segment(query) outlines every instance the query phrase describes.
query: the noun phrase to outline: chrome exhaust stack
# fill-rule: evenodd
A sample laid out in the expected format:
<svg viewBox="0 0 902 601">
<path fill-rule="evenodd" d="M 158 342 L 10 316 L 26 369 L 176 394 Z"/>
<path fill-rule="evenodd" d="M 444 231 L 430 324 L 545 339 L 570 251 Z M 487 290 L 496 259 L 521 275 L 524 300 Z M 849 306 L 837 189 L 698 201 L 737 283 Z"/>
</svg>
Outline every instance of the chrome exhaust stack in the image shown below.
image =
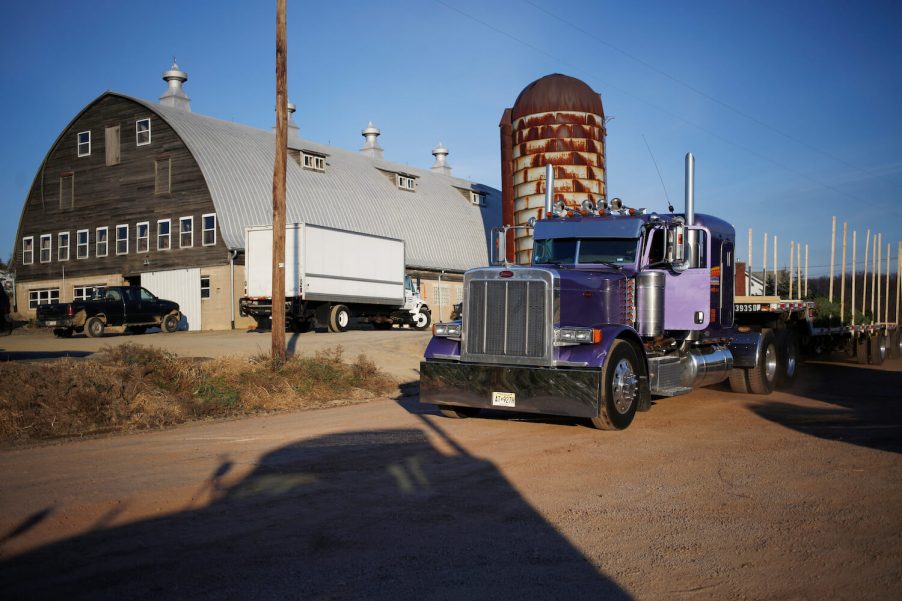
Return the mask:
<svg viewBox="0 0 902 601">
<path fill-rule="evenodd" d="M 694 175 L 695 161 L 694 156 L 691 152 L 686 154 L 685 161 L 685 213 L 686 225 L 694 225 L 695 217 L 694 182 Z"/>
<path fill-rule="evenodd" d="M 554 214 L 554 208 L 553 204 L 554 198 L 554 168 L 551 163 L 546 164 L 545 181 L 545 216 L 547 217 Z"/>
</svg>

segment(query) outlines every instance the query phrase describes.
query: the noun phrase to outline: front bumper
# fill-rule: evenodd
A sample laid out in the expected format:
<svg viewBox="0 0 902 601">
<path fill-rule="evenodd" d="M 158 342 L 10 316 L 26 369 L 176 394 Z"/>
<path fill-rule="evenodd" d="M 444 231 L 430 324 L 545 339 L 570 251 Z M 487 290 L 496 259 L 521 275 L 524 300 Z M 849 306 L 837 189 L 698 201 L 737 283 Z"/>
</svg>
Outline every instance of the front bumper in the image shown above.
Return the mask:
<svg viewBox="0 0 902 601">
<path fill-rule="evenodd" d="M 427 360 L 420 363 L 420 401 L 424 403 L 553 415 L 590 418 L 598 416 L 602 388 L 601 369 L 527 367 L 461 363 Z M 493 406 L 493 392 L 514 393 L 514 406 Z"/>
</svg>

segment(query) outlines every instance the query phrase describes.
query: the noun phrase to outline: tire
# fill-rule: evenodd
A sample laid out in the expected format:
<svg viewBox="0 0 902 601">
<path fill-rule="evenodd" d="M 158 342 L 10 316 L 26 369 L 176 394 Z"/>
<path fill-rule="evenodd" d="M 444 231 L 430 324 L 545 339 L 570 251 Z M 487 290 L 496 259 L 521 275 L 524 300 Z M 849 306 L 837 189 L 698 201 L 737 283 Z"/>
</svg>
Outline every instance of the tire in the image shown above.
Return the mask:
<svg viewBox="0 0 902 601">
<path fill-rule="evenodd" d="M 346 331 L 350 323 L 351 316 L 347 307 L 343 305 L 333 305 L 330 310 L 329 323 L 329 331 L 337 333 Z"/>
<path fill-rule="evenodd" d="M 432 322 L 431 317 L 431 313 L 427 310 L 422 310 L 412 317 L 412 324 L 415 329 L 420 330 L 425 330 L 430 326 Z"/>
<path fill-rule="evenodd" d="M 748 384 L 747 370 L 742 368 L 732 368 L 729 374 L 729 382 L 731 389 L 734 393 L 746 394 L 750 392 Z"/>
<path fill-rule="evenodd" d="M 641 373 L 638 358 L 632 345 L 622 340 L 615 340 L 612 345 L 602 372 L 603 390 L 599 405 L 599 416 L 591 419 L 593 427 L 603 430 L 622 430 L 629 426 L 634 418 L 639 400 L 639 377 Z"/>
<path fill-rule="evenodd" d="M 162 333 L 173 333 L 177 331 L 179 326 L 179 317 L 174 314 L 169 314 L 164 316 L 161 322 L 160 326 Z"/>
<path fill-rule="evenodd" d="M 784 332 L 783 342 L 780 346 L 778 354 L 778 365 L 776 387 L 780 389 L 786 389 L 792 387 L 797 379 L 799 368 L 800 358 L 799 343 L 797 335 L 791 331 Z"/>
<path fill-rule="evenodd" d="M 102 337 L 104 332 L 105 324 L 99 317 L 91 317 L 85 322 L 84 331 L 86 336 L 94 338 Z"/>
<path fill-rule="evenodd" d="M 769 394 L 774 390 L 779 369 L 779 356 L 774 334 L 771 330 L 765 328 L 762 332 L 761 354 L 755 367 L 747 371 L 749 389 L 752 394 L 765 395 Z"/>
<path fill-rule="evenodd" d="M 888 356 L 895 358 L 902 357 L 902 335 L 898 329 L 893 331 L 889 337 L 889 341 Z"/>
<path fill-rule="evenodd" d="M 886 335 L 882 334 L 876 334 L 869 339 L 869 354 L 868 363 L 872 365 L 882 365 L 886 359 L 888 346 Z"/>
<path fill-rule="evenodd" d="M 855 351 L 855 359 L 858 364 L 868 364 L 869 360 L 869 340 L 864 338 L 859 337 L 854 339 L 853 343 Z"/>
<path fill-rule="evenodd" d="M 73 329 L 69 328 L 57 328 L 53 330 L 54 336 L 60 338 L 71 338 L 73 334 Z"/>
<path fill-rule="evenodd" d="M 445 417 L 458 419 L 462 419 L 476 416 L 480 412 L 480 408 L 451 406 L 443 405 L 439 405 L 439 412 Z"/>
</svg>

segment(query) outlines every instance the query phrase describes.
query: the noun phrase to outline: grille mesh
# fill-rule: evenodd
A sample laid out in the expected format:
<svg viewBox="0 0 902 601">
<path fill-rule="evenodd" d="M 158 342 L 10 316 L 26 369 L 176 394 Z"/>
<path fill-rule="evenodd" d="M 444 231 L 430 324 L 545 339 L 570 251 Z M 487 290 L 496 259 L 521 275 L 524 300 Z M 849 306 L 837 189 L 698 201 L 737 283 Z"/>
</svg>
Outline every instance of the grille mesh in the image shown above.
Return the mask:
<svg viewBox="0 0 902 601">
<path fill-rule="evenodd" d="M 490 281 L 471 281 L 468 293 L 467 320 L 468 325 L 466 335 L 467 353 L 477 355 L 497 355 L 539 358 L 545 356 L 546 334 L 546 283 L 541 280 L 494 280 Z"/>
</svg>

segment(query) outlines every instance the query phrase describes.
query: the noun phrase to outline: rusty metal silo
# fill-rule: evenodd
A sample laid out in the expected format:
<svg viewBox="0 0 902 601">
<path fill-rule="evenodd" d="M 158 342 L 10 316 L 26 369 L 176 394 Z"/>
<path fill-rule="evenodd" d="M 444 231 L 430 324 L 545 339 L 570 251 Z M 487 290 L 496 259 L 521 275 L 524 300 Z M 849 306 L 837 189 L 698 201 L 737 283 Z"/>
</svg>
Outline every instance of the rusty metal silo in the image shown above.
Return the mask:
<svg viewBox="0 0 902 601">
<path fill-rule="evenodd" d="M 531 83 L 521 92 L 512 108 L 506 109 L 500 123 L 501 137 L 503 220 L 505 225 L 523 225 L 532 217 L 540 218 L 544 215 L 545 167 L 548 162 L 554 166 L 554 198 L 577 211 L 586 198 L 598 204 L 606 200 L 605 125 L 601 97 L 582 81 L 562 74 L 551 74 Z M 520 229 L 508 235 L 508 260 L 525 265 L 530 261 L 532 238 L 528 231 Z"/>
</svg>

